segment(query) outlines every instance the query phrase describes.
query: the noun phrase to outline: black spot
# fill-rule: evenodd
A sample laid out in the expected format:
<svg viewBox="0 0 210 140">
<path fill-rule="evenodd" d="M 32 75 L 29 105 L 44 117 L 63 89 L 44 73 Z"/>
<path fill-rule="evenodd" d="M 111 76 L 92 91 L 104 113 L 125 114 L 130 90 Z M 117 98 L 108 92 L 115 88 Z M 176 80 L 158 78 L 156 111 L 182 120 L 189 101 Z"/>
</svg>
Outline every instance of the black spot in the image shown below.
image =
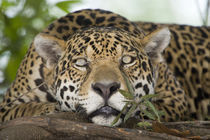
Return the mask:
<svg viewBox="0 0 210 140">
<path fill-rule="evenodd" d="M 61 82 L 60 78 L 57 83 L 57 87 L 60 87 L 61 83 Z"/>
<path fill-rule="evenodd" d="M 32 60 L 30 66 L 33 67 L 34 66 L 34 62 Z"/>
<path fill-rule="evenodd" d="M 135 89 L 142 87 L 142 83 L 138 83 L 135 85 Z"/>
<path fill-rule="evenodd" d="M 65 16 L 69 19 L 69 21 L 73 22 L 74 18 L 75 17 L 71 15 L 67 15 L 69 16 Z"/>
<path fill-rule="evenodd" d="M 170 64 L 171 63 L 173 59 L 170 52 L 167 52 L 167 56 L 168 55 L 166 60 L 168 64 L 169 63 Z"/>
<path fill-rule="evenodd" d="M 175 108 L 175 103 L 172 99 L 169 105 L 170 106 L 173 108 Z"/>
<path fill-rule="evenodd" d="M 62 88 L 60 91 L 60 95 L 63 100 L 64 98 L 64 92 Z"/>
<path fill-rule="evenodd" d="M 68 88 L 65 86 L 60 90 L 60 95 L 63 100 L 64 98 L 64 92 L 67 91 Z"/>
<path fill-rule="evenodd" d="M 84 39 L 86 44 L 87 43 L 89 42 L 91 38 L 87 36 L 86 35 L 83 39 Z"/>
<path fill-rule="evenodd" d="M 36 102 L 40 102 L 40 101 L 39 97 L 35 95 L 34 99 Z"/>
<path fill-rule="evenodd" d="M 197 61 L 197 59 L 196 58 L 192 58 L 192 62 L 196 63 Z"/>
<path fill-rule="evenodd" d="M 104 22 L 105 18 L 106 17 L 100 17 L 96 18 L 96 24 L 100 24 L 100 23 Z"/>
<path fill-rule="evenodd" d="M 120 22 L 121 25 L 129 26 L 130 25 L 126 22 Z"/>
<path fill-rule="evenodd" d="M 75 87 L 70 85 L 69 88 L 71 92 L 73 92 L 75 88 Z"/>
<path fill-rule="evenodd" d="M 71 97 L 67 96 L 66 99 L 69 100 L 70 98 Z"/>
<path fill-rule="evenodd" d="M 171 116 L 172 115 L 170 111 L 169 111 L 167 107 L 163 106 L 169 116 Z"/>
<path fill-rule="evenodd" d="M 180 49 L 181 49 L 179 41 L 179 37 L 178 36 L 174 31 L 170 30 L 172 34 L 172 35 L 174 38 L 176 45 L 177 48 Z"/>
<path fill-rule="evenodd" d="M 208 38 L 208 35 L 201 29 L 203 28 L 195 28 L 198 29 L 200 32 L 202 37 L 204 38 Z"/>
<path fill-rule="evenodd" d="M 67 23 L 67 20 L 66 20 L 62 18 L 58 19 L 58 22 L 61 23 Z"/>
<path fill-rule="evenodd" d="M 129 28 L 126 26 L 125 26 L 122 28 L 126 31 L 129 31 Z"/>
<path fill-rule="evenodd" d="M 24 108 L 23 112 L 21 113 L 21 117 L 23 117 L 27 108 Z"/>
<path fill-rule="evenodd" d="M 6 111 L 6 110 L 7 109 L 3 108 L 0 107 L 1 108 L 0 112 L 2 112 L 2 113 Z"/>
<path fill-rule="evenodd" d="M 119 37 L 115 36 L 115 39 L 119 41 L 119 42 L 123 42 L 122 41 Z"/>
<path fill-rule="evenodd" d="M 32 70 L 29 70 L 29 74 L 31 75 L 33 73 Z"/>
<path fill-rule="evenodd" d="M 152 77 L 150 73 L 148 76 L 147 74 L 147 80 L 151 85 L 152 81 Z"/>
<path fill-rule="evenodd" d="M 6 116 L 7 116 L 10 111 L 10 109 L 8 109 L 6 113 L 3 115 L 1 120 L 4 121 Z"/>
<path fill-rule="evenodd" d="M 49 102 L 56 102 L 56 100 L 51 94 L 47 92 L 46 97 Z"/>
<path fill-rule="evenodd" d="M 185 25 L 178 25 L 180 26 L 176 28 L 180 30 L 185 30 Z"/>
<path fill-rule="evenodd" d="M 52 30 L 55 26 L 53 23 L 48 26 L 48 30 Z"/>
<path fill-rule="evenodd" d="M 41 79 L 37 79 L 34 81 L 37 87 L 40 87 L 38 89 L 45 92 L 47 91 L 47 87 L 43 84 L 43 80 Z M 42 84 L 42 85 L 41 86 L 41 84 Z"/>
<path fill-rule="evenodd" d="M 58 34 L 59 33 L 62 33 L 64 29 L 65 30 L 69 30 L 69 27 L 67 26 L 59 26 L 57 29 Z"/>
<path fill-rule="evenodd" d="M 207 73 L 208 71 L 208 69 L 204 68 L 203 69 L 203 74 Z"/>
<path fill-rule="evenodd" d="M 64 91 L 67 91 L 68 89 L 65 85 L 63 88 Z"/>
<path fill-rule="evenodd" d="M 192 67 L 191 70 L 192 74 L 197 74 L 199 72 L 195 69 L 197 68 Z"/>
<path fill-rule="evenodd" d="M 147 85 L 146 84 L 143 86 L 143 90 L 144 90 L 146 94 L 149 94 L 149 89 Z"/>
<path fill-rule="evenodd" d="M 96 16 L 96 14 L 95 13 L 91 13 L 90 15 L 94 20 Z"/>
<path fill-rule="evenodd" d="M 62 39 L 66 41 L 66 39 L 67 41 L 70 36 L 70 34 L 67 34 L 65 35 L 61 38 L 64 38 Z"/>
<path fill-rule="evenodd" d="M 14 117 L 15 119 L 18 113 L 19 109 L 20 108 L 16 108 Z"/>
<path fill-rule="evenodd" d="M 183 73 L 181 72 L 177 66 L 175 66 L 175 75 L 178 76 L 184 77 Z"/>
<path fill-rule="evenodd" d="M 70 107 L 70 106 L 66 101 L 65 104 L 69 109 Z"/>
<path fill-rule="evenodd" d="M 25 102 L 23 99 L 19 98 L 18 97 L 18 101 L 22 103 L 26 103 Z"/>
<path fill-rule="evenodd" d="M 76 27 L 72 27 L 73 32 L 74 31 L 77 31 L 79 29 Z"/>
<path fill-rule="evenodd" d="M 107 27 L 111 27 L 117 25 L 114 23 L 109 23 L 107 26 Z"/>
<path fill-rule="evenodd" d="M 85 19 L 85 16 L 81 15 L 77 17 L 76 21 L 78 25 L 83 26 L 88 26 L 92 24 L 92 23 L 89 19 Z"/>
<path fill-rule="evenodd" d="M 117 19 L 115 18 L 117 17 L 113 16 L 109 18 L 108 21 L 111 22 L 115 21 Z"/>
<path fill-rule="evenodd" d="M 182 36 L 184 40 L 192 40 L 192 38 L 190 34 L 186 33 L 181 33 Z"/>
<path fill-rule="evenodd" d="M 142 64 L 142 66 L 145 72 L 147 71 L 147 65 L 145 61 L 143 61 Z"/>
<path fill-rule="evenodd" d="M 177 92 L 178 94 L 182 94 L 183 93 L 182 90 L 178 90 Z"/>
<path fill-rule="evenodd" d="M 204 60 L 206 60 L 209 64 L 210 62 L 210 57 L 206 56 L 205 55 Z"/>
</svg>

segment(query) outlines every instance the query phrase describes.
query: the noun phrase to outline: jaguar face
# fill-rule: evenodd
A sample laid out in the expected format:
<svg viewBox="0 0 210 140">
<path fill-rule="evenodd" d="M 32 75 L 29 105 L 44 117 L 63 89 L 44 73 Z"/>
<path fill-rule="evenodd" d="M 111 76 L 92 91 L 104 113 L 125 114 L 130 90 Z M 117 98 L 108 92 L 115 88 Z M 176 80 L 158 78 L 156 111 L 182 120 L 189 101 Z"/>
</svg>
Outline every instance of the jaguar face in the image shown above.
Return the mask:
<svg viewBox="0 0 210 140">
<path fill-rule="evenodd" d="M 64 54 L 59 61 L 57 69 L 56 92 L 56 96 L 61 105 L 61 109 L 65 111 L 83 109 L 94 123 L 104 125 L 110 125 L 115 118 L 120 112 L 124 106 L 126 99 L 119 93 L 119 89 L 128 90 L 125 81 L 125 77 L 129 80 L 133 87 L 134 91 L 134 96 L 138 98 L 147 94 L 153 94 L 154 90 L 154 84 L 152 71 L 152 67 L 147 56 L 144 52 L 139 53 L 141 49 L 139 45 L 135 40 L 131 40 L 128 33 L 124 33 L 120 31 L 116 30 L 113 31 L 109 29 L 93 29 L 91 30 L 87 30 L 74 35 L 70 39 L 67 43 L 67 47 Z M 117 122 L 120 123 L 121 119 Z"/>
<path fill-rule="evenodd" d="M 56 46 L 60 46 L 64 43 L 53 42 L 54 46 L 50 48 L 52 54 L 58 52 L 56 56 L 61 56 L 56 64 L 54 57 L 49 57 L 48 60 L 52 60 L 47 64 L 55 63 L 54 78 L 53 86 L 55 90 L 54 93 L 63 111 L 68 111 L 85 112 L 89 117 L 92 122 L 101 125 L 110 126 L 113 121 L 123 108 L 125 104 L 126 99 L 119 91 L 119 89 L 128 90 L 126 83 L 126 78 L 132 86 L 134 93 L 132 93 L 136 100 L 139 100 L 141 96 L 149 94 L 154 94 L 155 77 L 151 61 L 160 55 L 152 51 L 156 49 L 144 49 L 143 47 L 145 43 L 150 44 L 149 47 L 154 47 L 155 43 L 150 42 L 135 38 L 127 32 L 113 28 L 108 27 L 104 28 L 91 28 L 78 32 L 71 36 L 65 44 L 64 50 L 56 48 Z M 42 36 L 41 40 L 37 37 L 39 42 L 45 42 Z M 116 125 L 120 124 L 123 118 L 120 118 Z M 149 57 L 152 53 L 153 59 Z"/>
</svg>

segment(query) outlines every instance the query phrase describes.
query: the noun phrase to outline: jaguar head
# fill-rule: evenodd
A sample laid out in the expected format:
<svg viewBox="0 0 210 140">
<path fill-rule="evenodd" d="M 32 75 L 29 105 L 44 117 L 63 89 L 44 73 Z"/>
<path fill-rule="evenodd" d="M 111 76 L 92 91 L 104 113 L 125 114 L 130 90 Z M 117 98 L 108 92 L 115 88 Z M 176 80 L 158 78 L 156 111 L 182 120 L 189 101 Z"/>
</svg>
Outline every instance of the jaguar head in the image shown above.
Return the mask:
<svg viewBox="0 0 210 140">
<path fill-rule="evenodd" d="M 143 96 L 149 94 L 154 94 L 156 77 L 155 72 L 157 63 L 162 61 L 161 53 L 168 45 L 170 38 L 169 30 L 165 28 L 156 31 L 142 38 L 138 38 L 122 30 L 111 27 L 102 27 L 98 28 L 94 27 L 93 28 L 85 29 L 79 31 L 70 36 L 66 42 L 55 37 L 44 34 L 40 34 L 35 38 L 34 45 L 38 54 L 46 60 L 46 67 L 52 70 L 54 77 L 51 87 L 55 90 L 52 91 L 60 105 L 62 111 L 81 111 L 86 113 L 92 122 L 101 125 L 110 126 L 113 121 L 123 108 L 127 99 L 119 92 L 119 89 L 128 90 L 126 83 L 126 79 L 129 82 L 133 89 L 134 93 L 132 93 L 136 100 L 138 100 Z M 122 122 L 122 118 L 115 124 L 118 125 Z"/>
</svg>

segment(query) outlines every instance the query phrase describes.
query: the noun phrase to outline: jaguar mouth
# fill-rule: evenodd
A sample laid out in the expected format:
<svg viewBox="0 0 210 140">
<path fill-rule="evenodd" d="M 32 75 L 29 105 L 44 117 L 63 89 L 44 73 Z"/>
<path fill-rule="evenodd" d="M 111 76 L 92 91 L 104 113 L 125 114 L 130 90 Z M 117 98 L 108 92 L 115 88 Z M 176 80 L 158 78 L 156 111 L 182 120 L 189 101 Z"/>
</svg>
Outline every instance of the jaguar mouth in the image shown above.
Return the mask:
<svg viewBox="0 0 210 140">
<path fill-rule="evenodd" d="M 101 115 L 107 118 L 113 115 L 114 116 L 116 116 L 121 112 L 109 106 L 104 106 L 100 108 L 90 114 L 89 117 L 92 118 L 96 116 Z"/>
</svg>

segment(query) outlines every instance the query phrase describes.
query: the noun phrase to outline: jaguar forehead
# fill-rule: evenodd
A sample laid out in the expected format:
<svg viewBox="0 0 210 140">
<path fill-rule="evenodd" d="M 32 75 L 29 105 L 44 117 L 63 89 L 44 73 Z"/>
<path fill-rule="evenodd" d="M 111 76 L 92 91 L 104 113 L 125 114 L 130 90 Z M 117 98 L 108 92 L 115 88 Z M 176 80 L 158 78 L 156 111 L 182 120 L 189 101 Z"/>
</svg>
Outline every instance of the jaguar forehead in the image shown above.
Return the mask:
<svg viewBox="0 0 210 140">
<path fill-rule="evenodd" d="M 83 54 L 83 55 L 87 56 L 87 55 L 91 56 L 91 55 L 96 57 L 97 56 L 101 57 L 104 56 L 113 56 L 118 55 L 116 54 L 122 55 L 124 49 L 130 52 L 134 51 L 137 52 L 138 50 L 137 48 L 141 45 L 136 42 L 137 39 L 129 34 L 128 32 L 122 31 L 119 29 L 112 28 L 106 27 L 102 27 L 104 28 L 92 28 L 83 30 L 72 35 L 67 42 L 67 53 L 72 55 L 68 57 L 70 58 L 73 56 L 79 56 Z"/>
</svg>

